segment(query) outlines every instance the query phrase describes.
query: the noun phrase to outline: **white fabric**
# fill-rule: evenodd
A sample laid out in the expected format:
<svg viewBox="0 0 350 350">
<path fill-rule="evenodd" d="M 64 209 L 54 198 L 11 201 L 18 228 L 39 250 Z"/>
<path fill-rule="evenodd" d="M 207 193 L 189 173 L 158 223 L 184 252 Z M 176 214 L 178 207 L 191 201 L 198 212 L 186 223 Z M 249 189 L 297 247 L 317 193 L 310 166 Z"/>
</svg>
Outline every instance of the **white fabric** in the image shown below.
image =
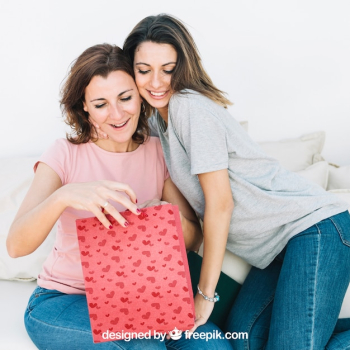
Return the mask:
<svg viewBox="0 0 350 350">
<path fill-rule="evenodd" d="M 325 189 L 327 188 L 328 176 L 329 170 L 329 166 L 327 162 L 325 161 L 321 161 L 319 162 L 311 165 L 305 169 L 303 170 L 297 171 L 296 173 L 313 182 Z"/>
<path fill-rule="evenodd" d="M 6 247 L 6 240 L 9 229 L 23 199 L 28 190 L 34 176 L 33 166 L 38 157 L 32 158 L 28 157 L 26 158 L 0 159 L 0 279 L 32 279 L 36 278 L 41 268 L 41 266 L 51 250 L 55 239 L 55 227 L 48 237 L 38 249 L 33 253 L 24 257 L 13 259 L 8 255 Z"/>
<path fill-rule="evenodd" d="M 299 171 L 304 169 L 311 165 L 314 161 L 314 156 L 322 151 L 325 140 L 325 132 L 317 132 L 315 133 L 307 134 L 295 139 L 289 139 L 273 142 L 261 142 L 260 145 L 266 153 L 279 161 L 284 168 L 293 171 Z"/>
<path fill-rule="evenodd" d="M 8 281 L 0 280 L 0 288 L 1 292 L 0 305 L 1 314 L 0 321 L 0 331 L 1 337 L 0 346 L 0 350 L 35 350 L 37 348 L 31 340 L 26 332 L 23 319 L 25 310 L 30 296 L 37 285 L 36 282 L 25 283 L 17 281 Z"/>
<path fill-rule="evenodd" d="M 241 121 L 239 122 L 240 124 L 247 133 L 248 131 L 248 121 Z"/>
<path fill-rule="evenodd" d="M 328 190 L 342 189 L 346 188 L 350 189 L 350 165 L 346 166 L 337 167 L 330 165 L 329 166 L 329 179 L 327 189 Z"/>
</svg>

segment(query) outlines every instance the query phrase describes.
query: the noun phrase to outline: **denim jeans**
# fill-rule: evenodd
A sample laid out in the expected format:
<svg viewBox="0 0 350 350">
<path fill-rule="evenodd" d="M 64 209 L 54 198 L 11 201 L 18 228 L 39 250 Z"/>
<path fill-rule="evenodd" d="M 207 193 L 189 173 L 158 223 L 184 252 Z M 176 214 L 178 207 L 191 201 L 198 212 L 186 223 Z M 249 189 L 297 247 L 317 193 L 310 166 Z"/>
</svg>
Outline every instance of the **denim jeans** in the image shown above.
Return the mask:
<svg viewBox="0 0 350 350">
<path fill-rule="evenodd" d="M 37 287 L 31 296 L 26 310 L 24 319 L 27 332 L 34 343 L 39 349 L 46 350 L 85 350 L 96 349 L 107 350 L 116 349 L 135 350 L 139 349 L 146 350 L 170 349 L 179 350 L 191 349 L 214 350 L 232 350 L 228 340 L 222 339 L 215 339 L 207 341 L 204 339 L 186 339 L 183 333 L 181 340 L 167 340 L 163 341 L 155 339 L 134 339 L 129 341 L 121 340 L 94 344 L 92 338 L 86 295 L 66 294 L 62 293 L 56 290 L 49 290 L 39 287 Z M 219 328 L 212 323 L 208 323 L 198 328 L 196 332 L 212 332 L 219 331 L 223 338 L 223 334 Z"/>
<path fill-rule="evenodd" d="M 284 249 L 268 267 L 264 269 L 252 268 L 237 297 L 229 315 L 225 331 L 236 332 L 248 332 L 248 339 L 242 340 L 234 340 L 230 343 L 234 349 L 254 350 L 258 349 L 271 350 L 341 350 L 350 349 L 350 319 L 338 319 L 343 299 L 350 282 L 350 216 L 347 211 L 324 220 L 293 237 Z"/>
</svg>

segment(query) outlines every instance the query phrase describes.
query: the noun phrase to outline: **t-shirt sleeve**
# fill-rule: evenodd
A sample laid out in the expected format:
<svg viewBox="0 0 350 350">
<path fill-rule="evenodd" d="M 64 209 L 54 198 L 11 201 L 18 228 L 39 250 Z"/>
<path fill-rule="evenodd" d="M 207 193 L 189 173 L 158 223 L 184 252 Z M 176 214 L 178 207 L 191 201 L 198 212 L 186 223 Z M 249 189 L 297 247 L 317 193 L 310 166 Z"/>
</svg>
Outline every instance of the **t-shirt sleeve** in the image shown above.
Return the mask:
<svg viewBox="0 0 350 350">
<path fill-rule="evenodd" d="M 55 171 L 62 181 L 62 185 L 65 185 L 68 181 L 68 177 L 67 172 L 70 156 L 68 141 L 64 139 L 58 139 L 40 156 L 39 160 L 35 163 L 34 168 L 34 172 L 36 172 L 37 167 L 40 162 L 45 163 Z"/>
<path fill-rule="evenodd" d="M 214 108 L 210 108 L 210 104 L 214 102 L 204 100 L 205 103 L 200 103 L 201 101 L 191 97 L 191 94 L 177 96 L 172 102 L 171 107 L 171 121 L 173 125 L 174 131 L 177 135 L 189 158 L 191 166 L 191 174 L 193 175 L 220 170 L 228 168 L 228 159 L 227 132 L 224 124 L 216 114 Z"/>
</svg>

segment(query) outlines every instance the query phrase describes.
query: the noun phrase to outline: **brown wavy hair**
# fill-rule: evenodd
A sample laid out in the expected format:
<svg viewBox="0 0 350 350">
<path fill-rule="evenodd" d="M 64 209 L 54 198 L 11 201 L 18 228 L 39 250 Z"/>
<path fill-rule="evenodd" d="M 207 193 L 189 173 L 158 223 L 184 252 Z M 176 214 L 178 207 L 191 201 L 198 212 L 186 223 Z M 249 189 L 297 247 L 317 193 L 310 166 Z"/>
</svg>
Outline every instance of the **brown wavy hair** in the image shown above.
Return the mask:
<svg viewBox="0 0 350 350">
<path fill-rule="evenodd" d="M 149 16 L 140 21 L 133 29 L 124 42 L 123 50 L 133 65 L 135 52 L 142 42 L 152 42 L 162 44 L 171 44 L 177 53 L 177 63 L 172 74 L 171 87 L 174 92 L 180 92 L 184 89 L 191 89 L 202 94 L 225 108 L 232 103 L 225 97 L 225 93 L 215 86 L 203 67 L 198 49 L 191 35 L 184 24 L 178 19 L 172 16 L 165 14 L 160 14 L 156 16 Z M 155 110 L 145 100 L 146 109 L 146 113 L 149 117 Z"/>
<path fill-rule="evenodd" d="M 61 93 L 61 107 L 63 115 L 65 119 L 65 123 L 71 127 L 72 133 L 66 135 L 68 141 L 74 144 L 78 144 L 85 143 L 91 140 L 96 141 L 97 132 L 95 128 L 89 121 L 89 114 L 83 108 L 83 103 L 85 99 L 85 90 L 94 76 L 101 76 L 105 78 L 113 71 L 122 71 L 128 74 L 134 79 L 134 72 L 122 49 L 117 46 L 108 44 L 99 44 L 91 47 L 84 51 L 73 63 L 63 86 Z M 132 136 L 134 142 L 141 144 L 148 138 L 150 133 L 145 112 L 141 110 L 136 131 Z"/>
</svg>

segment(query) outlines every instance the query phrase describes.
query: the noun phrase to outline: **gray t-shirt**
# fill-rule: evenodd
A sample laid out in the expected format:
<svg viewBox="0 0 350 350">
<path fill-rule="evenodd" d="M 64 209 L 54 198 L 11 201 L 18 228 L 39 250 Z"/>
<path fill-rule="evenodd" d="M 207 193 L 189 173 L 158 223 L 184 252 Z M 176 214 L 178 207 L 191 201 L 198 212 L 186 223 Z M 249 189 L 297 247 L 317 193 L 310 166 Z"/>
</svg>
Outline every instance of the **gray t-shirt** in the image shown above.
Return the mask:
<svg viewBox="0 0 350 350">
<path fill-rule="evenodd" d="M 153 134 L 160 138 L 169 172 L 173 181 L 200 217 L 204 218 L 205 203 L 204 196 L 197 174 L 205 173 L 224 169 L 228 170 L 233 199 L 235 204 L 230 224 L 227 249 L 258 268 L 266 268 L 282 250 L 290 238 L 324 219 L 347 210 L 348 205 L 324 190 L 319 186 L 303 178 L 299 175 L 282 168 L 277 160 L 265 154 L 258 144 L 254 142 L 236 120 L 225 109 L 204 96 L 191 90 L 186 90 L 186 94 L 177 93 L 172 96 L 169 105 L 168 128 L 158 113 L 150 118 L 149 123 Z"/>
</svg>

